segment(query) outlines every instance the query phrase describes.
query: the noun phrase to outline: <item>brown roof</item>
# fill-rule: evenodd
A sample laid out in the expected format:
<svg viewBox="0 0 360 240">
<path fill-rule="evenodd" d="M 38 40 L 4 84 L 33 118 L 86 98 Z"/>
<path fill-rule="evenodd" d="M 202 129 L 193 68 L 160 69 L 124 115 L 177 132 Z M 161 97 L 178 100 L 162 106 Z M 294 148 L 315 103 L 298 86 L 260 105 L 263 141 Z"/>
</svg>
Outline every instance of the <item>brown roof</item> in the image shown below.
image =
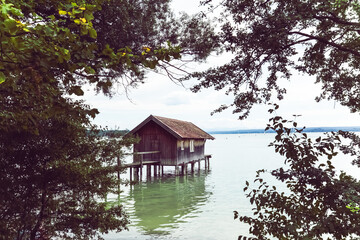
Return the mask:
<svg viewBox="0 0 360 240">
<path fill-rule="evenodd" d="M 150 115 L 150 116 L 132 130 L 130 131 L 131 135 L 135 133 L 146 124 L 151 121 L 153 121 L 163 128 L 171 134 L 178 139 L 216 139 L 192 123 L 190 122 L 174 119 L 156 116 Z"/>
</svg>

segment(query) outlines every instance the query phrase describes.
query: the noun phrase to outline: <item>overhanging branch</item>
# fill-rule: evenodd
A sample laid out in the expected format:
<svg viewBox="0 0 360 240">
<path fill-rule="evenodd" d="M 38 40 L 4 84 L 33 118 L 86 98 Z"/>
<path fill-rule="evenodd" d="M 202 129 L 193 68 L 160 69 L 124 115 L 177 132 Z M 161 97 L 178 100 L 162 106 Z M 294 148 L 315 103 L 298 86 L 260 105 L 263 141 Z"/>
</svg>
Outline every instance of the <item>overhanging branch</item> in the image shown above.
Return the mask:
<svg viewBox="0 0 360 240">
<path fill-rule="evenodd" d="M 306 37 L 310 40 L 316 40 L 320 42 L 324 43 L 340 50 L 346 52 L 348 52 L 354 55 L 355 56 L 360 57 L 360 53 L 359 52 L 352 49 L 347 48 L 339 44 L 332 42 L 325 38 L 317 36 L 315 36 L 301 32 L 295 31 L 293 32 L 289 32 L 290 35 L 295 34 L 300 35 Z"/>
</svg>

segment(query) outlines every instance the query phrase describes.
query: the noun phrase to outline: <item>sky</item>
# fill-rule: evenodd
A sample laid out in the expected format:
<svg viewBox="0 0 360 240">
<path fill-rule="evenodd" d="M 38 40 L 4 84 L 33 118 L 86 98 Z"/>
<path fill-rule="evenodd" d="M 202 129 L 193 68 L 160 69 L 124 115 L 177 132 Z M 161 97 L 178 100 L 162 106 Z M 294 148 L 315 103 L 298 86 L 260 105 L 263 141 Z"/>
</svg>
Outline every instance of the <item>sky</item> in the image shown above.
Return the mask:
<svg viewBox="0 0 360 240">
<path fill-rule="evenodd" d="M 249 117 L 245 120 L 238 120 L 238 116 L 233 114 L 231 109 L 211 116 L 210 113 L 222 104 L 231 103 L 233 99 L 222 92 L 207 88 L 199 93 L 192 93 L 189 88 L 197 81 L 191 80 L 182 86 L 174 83 L 168 77 L 154 73 L 148 73 L 146 83 L 135 89 L 131 89 L 127 96 L 121 87 L 116 89 L 116 93 L 111 99 L 100 94 L 96 95 L 91 91 L 86 92 L 85 97 L 86 103 L 100 111 L 99 115 L 93 121 L 96 125 L 106 126 L 112 129 L 131 129 L 135 127 L 151 114 L 166 117 L 192 122 L 206 131 L 248 129 L 261 129 L 265 128 L 269 118 L 273 116 L 267 112 L 269 105 L 258 105 L 253 108 Z M 304 75 L 293 74 L 291 81 L 283 81 L 281 85 L 287 88 L 285 99 L 279 102 L 280 108 L 276 113 L 290 120 L 294 120 L 293 114 L 303 115 L 295 119 L 300 126 L 314 127 L 347 126 L 360 126 L 360 115 L 350 113 L 349 109 L 333 101 L 323 101 L 317 104 L 314 99 L 321 93 L 321 86 L 314 84 L 314 78 Z M 225 54 L 218 56 L 214 55 L 210 57 L 206 63 L 200 65 L 195 63 L 187 66 L 187 71 L 193 71 L 219 65 L 229 61 L 231 56 Z M 197 0 L 174 0 L 172 6 L 176 12 L 184 11 L 190 14 L 195 13 L 199 10 Z"/>
</svg>

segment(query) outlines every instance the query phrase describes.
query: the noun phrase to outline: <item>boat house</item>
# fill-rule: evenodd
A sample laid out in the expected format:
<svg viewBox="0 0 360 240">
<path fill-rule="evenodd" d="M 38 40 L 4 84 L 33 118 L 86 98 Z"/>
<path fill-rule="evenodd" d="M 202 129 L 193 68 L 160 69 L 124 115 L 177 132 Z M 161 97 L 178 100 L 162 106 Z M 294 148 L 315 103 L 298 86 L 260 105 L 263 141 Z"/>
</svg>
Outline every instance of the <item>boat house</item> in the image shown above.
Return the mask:
<svg viewBox="0 0 360 240">
<path fill-rule="evenodd" d="M 176 173 L 178 173 L 178 166 L 182 167 L 182 172 L 187 171 L 187 164 L 191 164 L 192 170 L 193 170 L 195 161 L 200 164 L 200 160 L 205 160 L 205 165 L 208 165 L 210 155 L 205 155 L 205 144 L 208 139 L 212 140 L 215 138 L 190 122 L 168 118 L 151 115 L 128 133 L 141 138 L 140 141 L 134 145 L 133 152 L 134 150 L 133 167 L 140 163 L 146 165 L 146 163 L 157 165 L 163 169 L 163 166 L 175 166 Z M 154 174 L 156 174 L 155 167 L 154 168 Z"/>
</svg>

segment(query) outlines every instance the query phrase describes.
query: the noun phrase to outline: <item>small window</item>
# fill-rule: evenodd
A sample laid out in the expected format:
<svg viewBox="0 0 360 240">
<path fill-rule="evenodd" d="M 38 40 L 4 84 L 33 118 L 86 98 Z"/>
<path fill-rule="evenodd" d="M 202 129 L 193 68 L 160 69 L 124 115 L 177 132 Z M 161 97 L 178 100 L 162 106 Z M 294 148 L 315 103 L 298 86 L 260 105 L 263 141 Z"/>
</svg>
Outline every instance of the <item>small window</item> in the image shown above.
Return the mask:
<svg viewBox="0 0 360 240">
<path fill-rule="evenodd" d="M 194 140 L 190 140 L 190 152 L 194 152 Z"/>
<path fill-rule="evenodd" d="M 182 141 L 180 142 L 181 148 L 181 150 L 184 150 L 184 141 Z"/>
</svg>

